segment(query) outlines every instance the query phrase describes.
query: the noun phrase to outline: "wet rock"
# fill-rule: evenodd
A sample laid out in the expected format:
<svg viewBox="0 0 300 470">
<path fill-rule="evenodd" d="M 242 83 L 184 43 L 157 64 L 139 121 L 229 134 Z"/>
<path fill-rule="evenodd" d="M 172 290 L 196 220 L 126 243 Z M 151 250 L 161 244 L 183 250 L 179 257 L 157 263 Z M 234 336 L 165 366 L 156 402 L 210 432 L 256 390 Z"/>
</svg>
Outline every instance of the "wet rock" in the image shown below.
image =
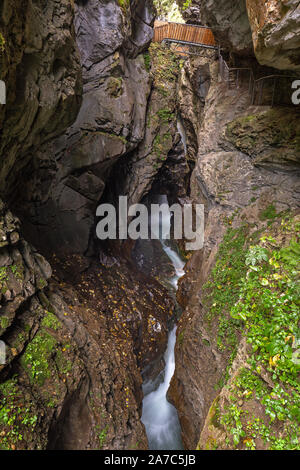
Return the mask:
<svg viewBox="0 0 300 470">
<path fill-rule="evenodd" d="M 229 50 L 238 54 L 242 54 L 249 55 L 253 50 L 250 24 L 248 18 L 245 0 L 240 0 L 236 1 L 230 0 L 226 0 L 221 3 L 216 0 L 196 0 L 192 2 L 192 6 L 183 12 L 184 16 L 187 22 L 196 24 L 200 24 L 211 27 L 215 35 L 216 39 L 223 49 Z M 181 0 L 177 2 L 182 7 L 184 2 Z"/>
<path fill-rule="evenodd" d="M 80 105 L 81 81 L 81 73 L 73 26 L 74 10 L 74 3 L 64 0 L 60 2 L 50 1 L 45 5 L 41 2 L 29 2 L 25 5 L 17 0 L 13 2 L 5 1 L 0 4 L 0 24 L 5 43 L 4 51 L 0 55 L 1 79 L 8 84 L 7 106 L 1 106 L 0 115 L 1 132 L 0 151 L 4 155 L 0 175 L 1 194 L 14 191 L 14 185 L 20 175 L 20 171 L 32 158 L 32 154 L 44 142 L 60 134 L 74 121 Z M 9 20 L 13 10 L 14 18 Z"/>
<path fill-rule="evenodd" d="M 247 8 L 251 26 L 255 54 L 260 64 L 276 68 L 282 70 L 300 70 L 300 41 L 299 37 L 300 27 L 300 8 L 298 0 L 285 1 L 271 0 L 261 3 L 254 0 L 247 0 Z"/>
<path fill-rule="evenodd" d="M 148 103 L 147 109 L 145 133 L 144 137 L 137 149 L 135 150 L 123 160 L 113 174 L 110 183 L 109 192 L 115 196 L 120 194 L 128 196 L 129 204 L 134 204 L 139 202 L 149 191 L 154 180 L 160 169 L 164 164 L 177 139 L 176 118 L 176 91 L 177 79 L 179 71 L 178 61 L 175 55 L 166 47 L 156 44 L 151 44 L 149 60 L 151 65 L 151 72 L 153 83 L 151 92 Z"/>
<path fill-rule="evenodd" d="M 101 197 L 111 170 L 120 157 L 133 150 L 143 138 L 146 124 L 146 110 L 150 87 L 149 74 L 146 68 L 142 52 L 147 46 L 151 38 L 153 14 L 150 1 L 137 9 L 137 5 L 134 1 L 129 9 L 114 1 L 106 2 L 93 0 L 88 2 L 78 2 L 76 7 L 75 22 L 76 38 L 80 53 L 83 81 L 83 101 L 75 122 L 62 136 L 43 147 L 35 156 L 35 161 L 28 166 L 26 174 L 26 181 L 18 197 L 20 202 L 16 206 L 17 211 L 31 215 L 27 221 L 27 231 L 36 233 L 39 229 L 39 237 L 32 239 L 40 249 L 39 240 L 41 234 L 47 242 L 49 250 L 84 253 L 87 251 L 94 222 L 97 204 Z M 35 208 L 32 214 L 32 200 L 35 200 Z M 33 174 L 32 165 L 35 169 Z"/>
<path fill-rule="evenodd" d="M 12 232 L 10 235 L 10 242 L 13 244 L 17 243 L 19 240 L 19 233 L 17 232 Z"/>
<path fill-rule="evenodd" d="M 151 278 L 147 278 L 127 264 L 106 267 L 96 264 L 87 271 L 87 261 L 83 258 L 70 257 L 62 261 L 54 258 L 53 262 L 55 279 L 49 279 L 52 273 L 51 265 L 27 243 L 21 237 L 17 244 L 1 247 L 1 258 L 6 264 L 1 267 L 1 290 L 6 290 L 1 298 L 0 321 L 0 339 L 4 338 L 7 346 L 6 364 L 0 368 L 0 396 L 21 419 L 13 426 L 20 437 L 16 443 L 10 427 L 1 421 L 0 430 L 6 437 L 0 441 L 3 449 L 33 449 L 147 449 L 147 442 L 144 427 L 140 421 L 142 397 L 142 380 L 141 371 L 156 361 L 158 373 L 162 368 L 167 338 L 167 325 L 173 314 L 174 303 L 162 286 Z M 0 223 L 9 218 L 11 226 L 16 225 L 13 216 L 3 206 Z M 25 407 L 19 409 L 20 398 Z M 31 428 L 26 424 L 28 420 L 32 423 Z M 8 248 L 12 258 L 6 253 Z"/>
<path fill-rule="evenodd" d="M 297 109 L 293 110 L 289 108 L 283 109 L 281 108 L 275 109 L 247 116 L 236 120 L 229 124 L 226 131 L 226 135 L 229 141 L 237 148 L 251 157 L 253 164 L 268 167 L 277 168 L 286 171 L 295 171 L 299 170 L 300 160 L 300 148 L 297 136 L 300 134 L 299 121 L 299 113 Z"/>
<path fill-rule="evenodd" d="M 217 81 L 217 64 L 210 61 L 211 84 L 201 116 L 201 128 L 197 137 L 200 143 L 196 165 L 191 178 L 191 197 L 196 202 L 205 204 L 206 215 L 205 242 L 203 250 L 193 253 L 186 267 L 186 275 L 179 284 L 178 298 L 185 309 L 178 326 L 176 351 L 176 369 L 169 393 L 170 398 L 178 410 L 183 433 L 183 440 L 186 448 L 191 449 L 196 447 L 210 407 L 217 396 L 216 388 L 226 369 L 229 359 L 228 353 L 219 348 L 217 340 L 217 320 L 208 321 L 203 298 L 203 285 L 207 280 L 210 272 L 215 263 L 218 247 L 233 215 L 237 218 L 235 224 L 248 222 L 258 229 L 261 223 L 260 214 L 268 207 L 273 204 L 277 213 L 283 210 L 294 210 L 299 204 L 299 179 L 296 171 L 288 171 L 291 164 L 296 170 L 299 154 L 292 139 L 287 143 L 284 138 L 286 125 L 285 116 L 287 111 L 283 108 L 265 112 L 277 114 L 274 122 L 268 118 L 264 121 L 264 112 L 259 108 L 249 106 L 249 97 L 246 86 L 236 90 L 227 90 Z M 287 146 L 286 158 L 277 154 L 277 147 L 272 144 L 272 138 L 274 134 L 282 136 L 277 145 Z M 297 133 L 297 110 L 294 109 L 288 120 L 291 126 L 291 132 Z M 238 128 L 238 122 L 249 122 L 249 141 L 242 125 Z M 263 144 L 257 132 L 255 123 L 261 125 L 261 136 L 265 135 L 267 144 Z M 226 131 L 231 127 L 237 131 L 233 140 Z M 259 165 L 259 158 L 269 154 L 263 166 Z M 251 129 L 251 119 L 255 128 Z M 270 158 L 271 154 L 278 157 Z M 252 132 L 255 138 L 251 139 Z"/>
</svg>

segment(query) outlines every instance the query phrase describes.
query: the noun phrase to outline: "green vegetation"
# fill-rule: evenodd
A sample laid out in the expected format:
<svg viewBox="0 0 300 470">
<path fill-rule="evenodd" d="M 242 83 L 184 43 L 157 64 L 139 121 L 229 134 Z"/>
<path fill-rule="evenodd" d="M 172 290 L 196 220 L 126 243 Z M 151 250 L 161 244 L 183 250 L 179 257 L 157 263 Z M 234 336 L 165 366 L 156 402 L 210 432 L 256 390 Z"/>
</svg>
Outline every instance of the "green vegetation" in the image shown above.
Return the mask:
<svg viewBox="0 0 300 470">
<path fill-rule="evenodd" d="M 293 237 L 288 246 L 281 248 L 274 238 L 265 236 L 260 239 L 262 246 L 251 247 L 248 253 L 246 261 L 249 269 L 247 276 L 241 280 L 240 301 L 231 309 L 231 316 L 236 319 L 240 319 L 244 321 L 247 333 L 247 341 L 252 344 L 253 354 L 252 361 L 254 365 L 258 360 L 272 372 L 272 379 L 293 387 L 298 387 L 297 375 L 299 371 L 299 367 L 293 353 L 293 345 L 299 335 L 299 310 L 300 300 L 299 272 L 297 268 L 300 256 L 300 246 L 298 240 Z"/>
<path fill-rule="evenodd" d="M 175 119 L 175 114 L 169 111 L 171 110 L 168 109 L 160 109 L 157 113 L 158 116 L 162 124 L 163 123 L 167 123 Z"/>
<path fill-rule="evenodd" d="M 176 86 L 179 69 L 178 61 L 175 55 L 166 47 L 157 43 L 153 43 L 149 50 L 149 59 L 153 73 L 153 101 L 159 105 L 158 110 L 156 106 L 155 112 L 150 108 L 148 113 L 147 126 L 156 131 L 157 134 L 153 141 L 153 152 L 156 156 L 156 161 L 154 161 L 153 166 L 156 169 L 160 168 L 162 164 L 166 159 L 169 151 L 172 145 L 172 137 L 170 128 L 176 118 L 175 110 L 176 108 Z"/>
<path fill-rule="evenodd" d="M 21 362 L 23 366 L 26 370 L 32 383 L 36 383 L 41 386 L 43 385 L 46 379 L 50 378 L 51 374 L 51 370 L 49 367 L 49 363 L 51 355 L 55 350 L 55 347 L 57 343 L 54 337 L 52 336 L 44 330 L 40 331 L 28 345 L 23 356 L 22 357 Z"/>
<path fill-rule="evenodd" d="M 18 265 L 14 265 L 10 266 L 10 268 L 12 272 L 17 279 L 22 280 L 24 276 L 24 268 L 22 264 L 16 264 Z"/>
<path fill-rule="evenodd" d="M 130 0 L 118 0 L 118 2 L 120 6 L 126 14 L 127 9 L 128 10 L 130 6 Z"/>
<path fill-rule="evenodd" d="M 154 4 L 156 8 L 157 12 L 158 18 L 162 20 L 172 21 L 183 22 L 181 14 L 178 6 L 176 1 L 174 0 L 154 0 Z M 186 4 L 187 3 L 191 1 L 192 0 L 187 0 Z"/>
<path fill-rule="evenodd" d="M 1 267 L 0 270 L 0 282 L 1 282 L 7 279 L 7 268 L 5 267 Z"/>
<path fill-rule="evenodd" d="M 260 216 L 260 220 L 264 221 L 265 220 L 274 220 L 277 216 L 276 210 L 274 205 L 272 204 L 266 208 L 266 209 L 261 212 Z"/>
<path fill-rule="evenodd" d="M 106 441 L 108 428 L 108 425 L 100 431 L 98 433 L 99 445 L 99 449 L 102 449 Z"/>
<path fill-rule="evenodd" d="M 56 331 L 60 329 L 62 326 L 61 322 L 59 321 L 55 315 L 51 312 L 47 311 L 46 314 L 42 320 L 41 325 L 42 326 Z"/>
<path fill-rule="evenodd" d="M 183 3 L 182 10 L 184 11 L 190 7 L 192 3 L 192 0 L 187 0 Z"/>
<path fill-rule="evenodd" d="M 123 81 L 122 77 L 115 77 L 111 76 L 108 80 L 107 87 L 106 89 L 110 96 L 116 98 L 120 97 L 123 93 Z"/>
<path fill-rule="evenodd" d="M 179 64 L 178 59 L 174 53 L 167 47 L 159 43 L 152 43 L 149 49 L 150 56 L 151 58 L 152 66 L 155 71 L 154 79 L 156 88 L 159 88 L 162 94 L 167 93 L 168 91 L 168 84 L 174 84 L 177 80 L 179 69 Z"/>
<path fill-rule="evenodd" d="M 250 155 L 261 152 L 262 144 L 265 149 L 268 148 L 280 157 L 279 149 L 288 154 L 296 156 L 296 151 L 300 150 L 300 123 L 298 111 L 291 110 L 288 108 L 275 107 L 275 108 L 262 112 L 256 114 L 238 118 L 227 125 L 226 136 L 237 148 Z"/>
<path fill-rule="evenodd" d="M 158 134 L 155 138 L 153 144 L 153 150 L 154 152 L 157 156 L 158 160 L 163 161 L 165 161 L 167 157 L 167 154 L 172 144 L 172 138 L 170 133 L 167 133 L 163 135 Z"/>
<path fill-rule="evenodd" d="M 261 439 L 267 448 L 276 450 L 287 449 L 300 449 L 299 439 L 300 427 L 300 391 L 299 376 L 300 366 L 299 349 L 300 341 L 299 318 L 300 305 L 299 266 L 300 251 L 299 236 L 300 223 L 294 218 L 286 216 L 271 227 L 268 224 L 268 232 L 250 234 L 250 228 L 245 225 L 237 229 L 229 228 L 220 247 L 217 262 L 209 282 L 205 287 L 208 292 L 206 299 L 206 309 L 210 306 L 209 319 L 217 321 L 218 327 L 217 343 L 220 350 L 231 351 L 226 372 L 220 384 L 221 388 L 229 379 L 229 396 L 219 414 L 218 423 L 226 434 L 228 447 L 236 446 L 256 449 L 256 439 Z M 242 334 L 251 348 L 248 354 L 248 361 L 238 372 L 237 376 L 231 382 L 228 370 L 234 360 L 238 337 Z M 272 204 L 262 214 L 265 221 L 273 220 L 277 217 L 275 209 Z M 253 400 L 260 404 L 250 405 Z"/>
<path fill-rule="evenodd" d="M 9 326 L 9 322 L 10 322 L 9 318 L 5 316 L 1 316 L 0 319 L 0 328 L 4 330 Z"/>
<path fill-rule="evenodd" d="M 1 429 L 0 450 L 6 450 L 15 449 L 15 445 L 24 439 L 24 433 L 32 433 L 37 423 L 38 417 L 33 411 L 33 404 L 24 397 L 24 393 L 18 388 L 16 378 L 13 378 L 0 385 L 0 425 Z"/>
<path fill-rule="evenodd" d="M 3 36 L 1 32 L 0 33 L 0 53 L 4 51 L 5 50 L 5 46 L 6 42 L 4 37 Z"/>
<path fill-rule="evenodd" d="M 178 340 L 177 340 L 180 345 L 182 345 L 184 341 L 184 334 L 185 332 L 183 331 L 182 330 L 178 336 Z"/>
<path fill-rule="evenodd" d="M 145 66 L 147 71 L 150 72 L 151 68 L 151 58 L 149 52 L 145 52 L 143 56 L 144 56 L 144 60 Z"/>
<path fill-rule="evenodd" d="M 47 285 L 47 281 L 45 279 L 41 278 L 39 279 L 38 280 L 37 285 L 39 289 L 44 289 Z"/>
<path fill-rule="evenodd" d="M 8 278 L 7 267 L 1 267 L 0 270 L 0 289 L 2 293 L 5 293 L 7 289 L 7 284 Z"/>
<path fill-rule="evenodd" d="M 217 337 L 218 348 L 223 351 L 227 350 L 230 355 L 235 351 L 237 346 L 241 327 L 241 321 L 233 318 L 229 314 L 227 307 L 238 300 L 240 288 L 240 281 L 245 275 L 248 269 L 245 263 L 246 257 L 247 249 L 253 237 L 257 238 L 258 234 L 253 234 L 250 237 L 250 226 L 245 224 L 236 229 L 229 227 L 219 248 L 216 264 L 212 270 L 209 280 L 203 287 L 204 293 L 204 298 L 203 302 L 206 309 L 206 319 L 210 324 L 214 318 L 218 320 Z M 232 221 L 228 219 L 228 224 L 231 225 Z"/>
</svg>

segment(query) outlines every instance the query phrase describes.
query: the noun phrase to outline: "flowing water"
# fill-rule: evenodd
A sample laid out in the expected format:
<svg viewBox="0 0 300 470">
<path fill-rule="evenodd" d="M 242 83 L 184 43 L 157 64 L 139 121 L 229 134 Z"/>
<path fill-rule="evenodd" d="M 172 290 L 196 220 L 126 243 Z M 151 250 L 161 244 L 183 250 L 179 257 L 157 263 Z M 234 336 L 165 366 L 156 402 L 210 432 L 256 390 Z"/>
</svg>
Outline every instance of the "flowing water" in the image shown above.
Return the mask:
<svg viewBox="0 0 300 470">
<path fill-rule="evenodd" d="M 174 351 L 176 339 L 176 328 L 175 326 L 169 335 L 167 351 L 165 353 L 165 361 L 166 365 L 164 373 L 164 380 L 155 391 L 146 395 L 143 401 L 143 408 L 142 421 L 145 426 L 150 450 L 179 450 L 183 449 L 181 438 L 181 431 L 176 408 L 167 401 L 167 393 L 175 368 L 175 364 Z"/>
<path fill-rule="evenodd" d="M 175 356 L 174 352 L 176 340 L 176 325 L 169 334 L 167 349 L 164 356 L 165 362 L 164 379 L 158 388 L 145 396 L 143 402 L 143 406 L 142 421 L 145 426 L 150 450 L 179 450 L 183 449 L 181 438 L 181 429 L 176 408 L 167 401 L 167 392 L 175 370 Z M 176 252 L 161 239 L 162 247 L 172 262 L 176 272 L 176 275 L 170 279 L 170 283 L 177 289 L 178 281 L 184 274 L 184 263 Z M 151 387 L 151 383 L 144 383 L 144 394 Z"/>
</svg>

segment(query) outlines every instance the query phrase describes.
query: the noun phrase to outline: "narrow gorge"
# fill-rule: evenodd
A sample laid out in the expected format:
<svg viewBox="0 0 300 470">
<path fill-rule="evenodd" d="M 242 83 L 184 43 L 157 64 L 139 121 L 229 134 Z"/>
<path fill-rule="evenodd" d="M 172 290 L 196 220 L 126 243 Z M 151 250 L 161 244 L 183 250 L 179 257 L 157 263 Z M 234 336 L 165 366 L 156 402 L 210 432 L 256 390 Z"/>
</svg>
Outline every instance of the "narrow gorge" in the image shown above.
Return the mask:
<svg viewBox="0 0 300 470">
<path fill-rule="evenodd" d="M 247 450 L 300 450 L 299 350 L 300 346 L 299 270 L 300 186 L 300 2 L 296 0 L 144 0 L 0 0 L 0 450 Z M 116 237 L 98 239 L 99 207 L 115 206 L 117 218 L 112 230 L 123 231 L 120 201 L 124 200 L 142 213 L 157 205 L 204 209 L 203 246 L 192 249 L 182 220 L 185 237 L 176 237 L 176 216 L 169 211 L 161 213 L 158 233 L 153 233 L 150 215 L 145 229 L 152 237 Z M 126 212 L 126 223 L 133 215 Z M 135 231 L 143 228 L 136 222 Z"/>
</svg>

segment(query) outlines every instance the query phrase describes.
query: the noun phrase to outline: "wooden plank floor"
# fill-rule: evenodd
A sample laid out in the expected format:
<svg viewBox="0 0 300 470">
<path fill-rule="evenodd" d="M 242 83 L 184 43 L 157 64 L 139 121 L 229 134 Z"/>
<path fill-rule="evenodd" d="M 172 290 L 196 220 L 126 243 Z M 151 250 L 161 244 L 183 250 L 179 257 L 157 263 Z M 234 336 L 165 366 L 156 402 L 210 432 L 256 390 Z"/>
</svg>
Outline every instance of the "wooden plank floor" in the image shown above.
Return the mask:
<svg viewBox="0 0 300 470">
<path fill-rule="evenodd" d="M 154 27 L 154 35 L 153 42 L 161 42 L 166 39 L 175 41 L 179 41 L 213 47 L 217 46 L 212 30 L 209 28 L 183 24 L 173 23 L 167 23 L 162 25 Z"/>
</svg>

